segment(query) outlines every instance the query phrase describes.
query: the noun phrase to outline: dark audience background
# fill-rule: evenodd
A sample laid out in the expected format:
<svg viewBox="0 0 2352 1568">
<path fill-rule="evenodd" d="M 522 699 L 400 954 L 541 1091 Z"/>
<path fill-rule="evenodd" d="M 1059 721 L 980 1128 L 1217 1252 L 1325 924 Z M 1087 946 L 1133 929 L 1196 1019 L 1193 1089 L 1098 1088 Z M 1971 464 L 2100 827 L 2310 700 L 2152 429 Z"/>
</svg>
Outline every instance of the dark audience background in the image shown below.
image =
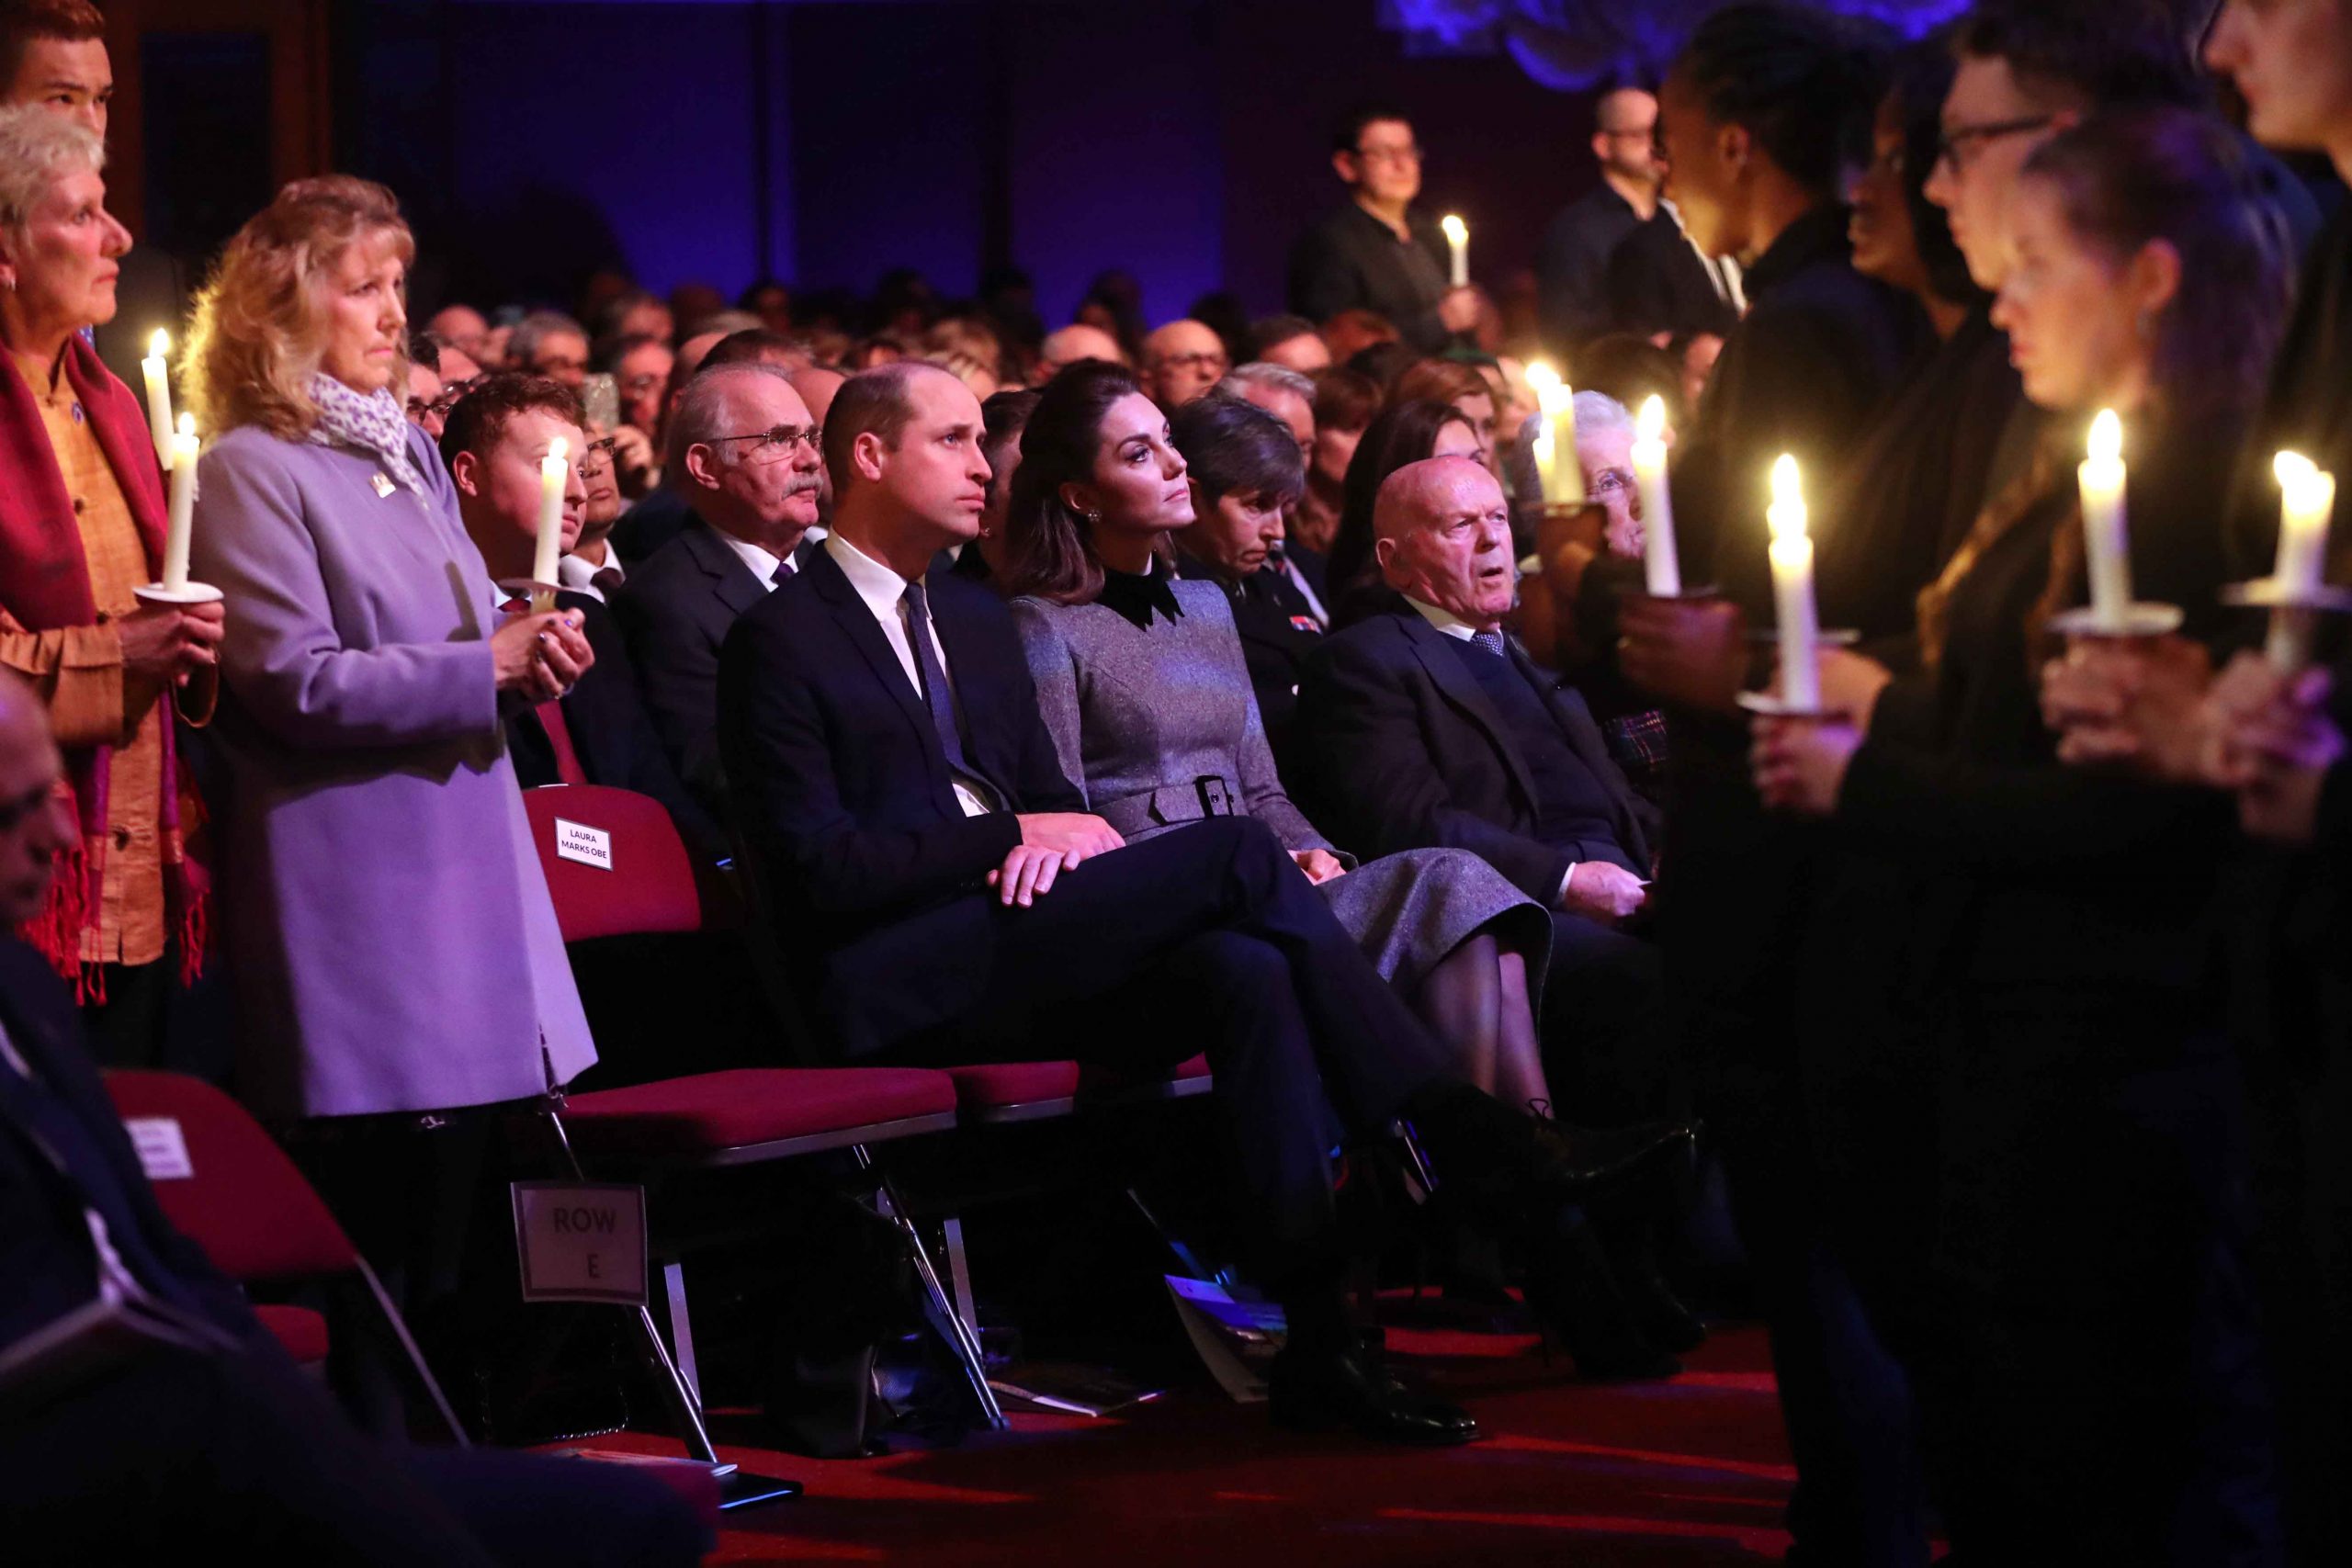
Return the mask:
<svg viewBox="0 0 2352 1568">
<path fill-rule="evenodd" d="M 1202 293 L 1229 288 L 1252 314 L 1281 309 L 1284 256 L 1303 218 L 1341 197 L 1326 153 L 1329 123 L 1351 101 L 1390 97 L 1416 117 L 1429 145 L 1423 201 L 1470 223 L 1474 273 L 1507 310 L 1532 292 L 1531 263 L 1544 222 L 1596 178 L 1582 144 L 1592 105 L 1532 77 L 1498 35 L 1450 39 L 1446 14 L 1477 8 L 1399 0 L 910 0 L 901 3 L 514 3 L 460 0 L 119 0 L 107 7 L 121 91 L 111 186 L 132 231 L 198 275 L 211 248 L 284 179 L 333 167 L 390 183 L 417 230 L 421 264 L 412 291 L 421 314 L 453 298 L 487 306 L 536 299 L 569 307 L 595 270 L 614 267 L 657 292 L 703 281 L 731 299 L 758 277 L 869 295 L 891 268 L 915 268 L 946 299 L 969 295 L 985 271 L 1010 264 L 1028 273 L 1047 327 L 1067 321 L 1095 274 L 1117 266 L 1136 275 L 1148 322 L 1180 317 Z M 185 99 L 196 81 L 238 101 L 273 101 L 271 145 L 190 144 L 187 118 L 141 115 L 141 97 Z M 172 173 L 176 211 L 146 210 L 150 170 Z"/>
</svg>

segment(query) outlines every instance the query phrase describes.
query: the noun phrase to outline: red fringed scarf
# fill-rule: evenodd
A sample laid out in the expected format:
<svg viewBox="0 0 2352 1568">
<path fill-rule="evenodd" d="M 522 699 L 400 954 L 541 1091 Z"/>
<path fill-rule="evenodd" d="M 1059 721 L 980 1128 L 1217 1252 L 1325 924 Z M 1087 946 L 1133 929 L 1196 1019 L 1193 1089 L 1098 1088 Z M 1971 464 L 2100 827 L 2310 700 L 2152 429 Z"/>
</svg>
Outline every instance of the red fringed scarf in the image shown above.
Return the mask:
<svg viewBox="0 0 2352 1568">
<path fill-rule="evenodd" d="M 7 355 L 0 354 L 0 603 L 19 624 L 35 632 L 94 625 L 96 617 L 85 560 L 62 470 L 33 394 Z M 84 934 L 100 919 L 106 860 L 111 748 L 97 747 L 69 753 L 60 792 L 81 826 L 80 844 L 62 856 L 47 906 L 20 933 L 42 952 L 85 1001 L 104 1001 L 103 968 L 81 962 Z M 146 415 L 135 394 L 106 368 L 89 344 L 77 334 L 67 344 L 63 371 L 119 486 L 141 536 L 151 570 L 159 573 L 165 531 L 166 500 Z M 182 984 L 200 975 L 209 946 L 209 877 L 187 852 L 187 834 L 203 824 L 201 807 L 179 768 L 169 706 L 162 716 L 162 797 L 159 817 L 167 920 L 179 943 Z"/>
</svg>

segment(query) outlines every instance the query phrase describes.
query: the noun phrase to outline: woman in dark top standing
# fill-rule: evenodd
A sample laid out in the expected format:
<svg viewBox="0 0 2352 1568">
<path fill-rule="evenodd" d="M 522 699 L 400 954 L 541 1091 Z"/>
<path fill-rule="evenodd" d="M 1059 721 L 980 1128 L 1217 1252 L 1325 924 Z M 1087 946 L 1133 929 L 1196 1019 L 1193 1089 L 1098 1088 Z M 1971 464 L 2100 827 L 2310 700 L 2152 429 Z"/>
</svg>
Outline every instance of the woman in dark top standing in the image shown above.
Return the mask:
<svg viewBox="0 0 2352 1568">
<path fill-rule="evenodd" d="M 2035 675 L 2057 639 L 2051 620 L 2083 599 L 2086 566 L 2075 463 L 2093 410 L 2116 408 L 2129 432 L 2131 560 L 2137 594 L 2211 621 L 2225 570 L 2221 517 L 2233 457 L 2278 341 L 2287 284 L 2280 232 L 2248 194 L 2235 144 L 2217 121 L 2161 109 L 2090 120 L 2056 137 L 2030 160 L 2011 212 L 2016 254 L 1993 320 L 2009 333 L 2029 399 L 2058 415 L 2024 478 L 1993 500 L 1920 607 L 1921 674 L 1890 685 L 1854 724 L 1759 721 L 1754 774 L 1768 804 L 1831 821 L 1840 839 L 1903 860 L 1919 878 L 1911 962 L 1933 1033 L 1937 1154 L 1930 1266 L 1935 1313 L 1917 1371 L 1954 1546 L 1993 1562 L 2257 1563 L 2275 1555 L 2265 1394 L 2256 1368 L 2233 1201 L 2235 1079 L 2208 985 L 2227 813 L 2211 795 L 2062 767 L 2039 708 Z"/>
</svg>

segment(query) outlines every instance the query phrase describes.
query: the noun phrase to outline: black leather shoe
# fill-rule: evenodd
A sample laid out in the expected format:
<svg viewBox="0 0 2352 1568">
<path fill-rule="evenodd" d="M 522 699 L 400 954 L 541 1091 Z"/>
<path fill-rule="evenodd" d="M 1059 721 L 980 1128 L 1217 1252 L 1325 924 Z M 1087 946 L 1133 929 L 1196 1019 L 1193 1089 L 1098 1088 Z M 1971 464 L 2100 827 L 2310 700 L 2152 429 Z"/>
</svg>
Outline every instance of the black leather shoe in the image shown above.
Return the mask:
<svg viewBox="0 0 2352 1568">
<path fill-rule="evenodd" d="M 1408 1446 L 1454 1446 L 1476 1440 L 1481 1435 L 1474 1419 L 1456 1405 L 1409 1391 L 1378 1362 L 1358 1351 L 1304 1352 L 1287 1348 L 1273 1360 L 1268 1374 L 1270 1409 L 1276 1426 L 1294 1430 L 1317 1431 L 1347 1428 L 1375 1441 Z"/>
<path fill-rule="evenodd" d="M 1544 1189 L 1566 1197 L 1635 1175 L 1690 1148 L 1699 1132 L 1695 1123 L 1658 1122 L 1604 1131 L 1573 1128 L 1508 1107 L 1466 1084 L 1442 1084 L 1419 1092 L 1404 1110 L 1434 1163 L 1439 1182 L 1464 1181 L 1477 1189 Z"/>
<path fill-rule="evenodd" d="M 1681 1371 L 1680 1363 L 1645 1335 L 1589 1226 L 1579 1218 L 1565 1216 L 1555 1234 L 1530 1239 L 1523 1288 L 1527 1304 L 1541 1325 L 1565 1347 L 1582 1376 L 1594 1382 L 1669 1378 Z"/>
</svg>

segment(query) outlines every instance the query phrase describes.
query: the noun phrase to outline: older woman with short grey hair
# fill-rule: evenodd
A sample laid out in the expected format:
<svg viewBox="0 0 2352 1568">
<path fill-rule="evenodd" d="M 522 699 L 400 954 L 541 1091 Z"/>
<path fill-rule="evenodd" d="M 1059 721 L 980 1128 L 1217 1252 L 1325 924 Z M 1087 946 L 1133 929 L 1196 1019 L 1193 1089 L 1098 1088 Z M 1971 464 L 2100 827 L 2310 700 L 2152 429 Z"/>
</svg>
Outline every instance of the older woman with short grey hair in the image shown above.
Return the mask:
<svg viewBox="0 0 2352 1568">
<path fill-rule="evenodd" d="M 171 698 L 197 723 L 210 716 L 220 606 L 142 605 L 134 590 L 160 578 L 166 508 L 155 446 L 140 400 L 105 367 L 82 333 L 116 315 L 116 278 L 130 236 L 105 209 L 104 148 L 96 134 L 66 114 L 40 105 L 0 110 L 0 663 L 28 678 L 47 705 L 81 829 L 40 915 L 24 931 L 61 972 L 75 981 L 102 1060 L 112 1066 L 159 1066 L 165 1005 L 175 977 L 192 977 L 203 959 L 201 883 L 187 862 L 179 813 L 189 785 L 176 759 Z"/>
</svg>

